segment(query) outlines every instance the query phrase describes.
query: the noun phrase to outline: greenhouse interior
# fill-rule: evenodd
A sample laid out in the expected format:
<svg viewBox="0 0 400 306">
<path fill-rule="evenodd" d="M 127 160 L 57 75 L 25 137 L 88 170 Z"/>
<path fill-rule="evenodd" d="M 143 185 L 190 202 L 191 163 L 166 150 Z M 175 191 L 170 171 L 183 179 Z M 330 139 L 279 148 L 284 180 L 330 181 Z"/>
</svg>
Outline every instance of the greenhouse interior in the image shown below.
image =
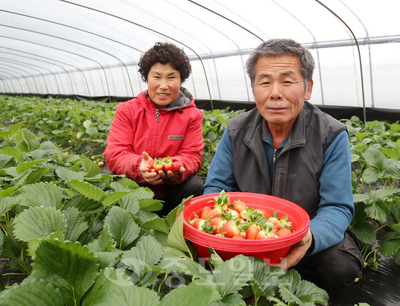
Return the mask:
<svg viewBox="0 0 400 306">
<path fill-rule="evenodd" d="M 0 0 L 0 98 L 15 101 L 25 98 L 41 98 L 45 106 L 51 99 L 80 102 L 94 101 L 102 105 L 114 105 L 132 99 L 148 88 L 139 71 L 139 63 L 144 53 L 158 42 L 172 43 L 185 51 L 190 61 L 192 72 L 182 85 L 192 93 L 197 107 L 205 112 L 218 110 L 249 111 L 256 107 L 250 82 L 245 65 L 250 53 L 263 42 L 275 38 L 288 38 L 297 41 L 309 50 L 315 61 L 312 96 L 308 101 L 338 120 L 359 120 L 355 129 L 374 121 L 371 138 L 364 138 L 363 146 L 368 146 L 368 141 L 386 138 L 389 132 L 382 133 L 377 130 L 385 124 L 393 128 L 400 119 L 400 87 L 393 82 L 400 77 L 400 24 L 398 20 L 398 1 L 384 0 L 377 2 L 357 0 L 230 0 L 58 0 Z M 329 305 L 365 305 L 384 306 L 399 305 L 400 295 L 398 276 L 400 272 L 400 223 L 394 226 L 400 216 L 399 197 L 396 210 L 380 204 L 380 222 L 392 230 L 394 245 L 380 260 L 375 259 L 376 253 L 371 245 L 369 259 L 374 258 L 373 265 L 365 268 L 363 278 Z M 19 261 L 25 274 L 51 278 L 53 285 L 42 290 L 39 283 L 24 281 L 20 284 L 7 284 L 6 277 L 0 278 L 0 305 L 36 305 L 101 305 L 101 288 L 90 288 L 95 280 L 75 288 L 80 292 L 74 295 L 65 287 L 72 286 L 67 280 L 57 281 L 65 271 L 50 277 L 50 269 L 43 268 L 45 259 L 36 264 L 38 273 L 32 273 L 27 259 L 32 253 L 31 240 L 26 239 L 22 243 L 29 243 L 26 258 L 12 259 L 13 274 Z M 15 189 L 28 183 L 15 183 L 23 178 L 19 177 L 1 188 L 0 213 L 5 213 L 0 220 L 5 224 L 11 217 L 11 212 L 22 216 L 22 210 L 17 210 L 15 204 L 5 200 Z M 315 305 L 305 300 L 278 300 L 277 295 L 269 300 L 263 296 L 258 305 Z M 196 305 L 257 305 L 258 301 L 253 291 L 254 298 L 229 301 L 227 297 L 218 303 L 202 304 L 201 299 Z M 152 279 L 142 280 L 141 286 L 128 293 L 127 285 L 121 285 L 123 295 L 145 295 L 144 288 L 153 288 Z M 377 148 L 400 164 L 400 139 L 397 152 L 389 154 L 389 149 L 397 151 L 396 140 L 387 140 L 385 149 Z M 126 303 L 120 305 L 169 305 L 167 295 L 160 301 L 149 297 L 147 301 Z M 104 264 L 111 259 L 110 252 L 99 257 L 99 265 L 104 269 L 97 274 L 114 273 Z M 385 195 L 395 197 L 400 174 L 392 170 L 391 191 Z M 0 253 L 12 252 L 4 233 L 0 238 Z M 45 133 L 68 137 L 58 127 L 57 132 L 32 131 L 40 137 Z M 95 261 L 85 250 L 79 255 L 87 265 Z M 4 122 L 8 111 L 4 108 L 0 123 L 8 129 L 11 123 Z M 2 177 L 10 176 L 11 172 L 4 172 L 7 163 L 1 157 Z M 190 267 L 185 273 L 194 279 L 201 278 Z M 231 295 L 237 298 L 236 291 L 245 296 L 244 286 L 238 286 Z M 26 122 L 33 115 L 34 104 L 22 121 Z M 14 223 L 16 234 L 25 237 L 17 227 L 23 220 Z M 78 252 L 74 243 L 62 249 Z M 23 287 L 26 293 L 17 298 L 18 286 Z M 0 226 L 0 232 L 11 233 L 11 228 Z M 0 147 L 0 157 L 12 153 Z M 49 252 L 60 246 L 48 243 Z M 98 304 L 89 296 L 99 295 Z M 86 133 L 93 138 L 85 121 Z M 203 296 L 212 294 L 204 288 Z M 42 238 L 35 236 L 37 246 Z M 20 174 L 23 168 L 15 167 L 16 171 Z M 186 287 L 195 288 L 195 281 Z M 114 193 L 127 191 L 122 187 Z M 42 292 L 43 298 L 32 292 Z M 21 193 L 26 197 L 28 188 Z M 63 120 L 54 116 L 53 121 Z M 390 177 L 382 175 L 381 180 Z M 113 277 L 123 277 L 117 273 Z"/>
</svg>

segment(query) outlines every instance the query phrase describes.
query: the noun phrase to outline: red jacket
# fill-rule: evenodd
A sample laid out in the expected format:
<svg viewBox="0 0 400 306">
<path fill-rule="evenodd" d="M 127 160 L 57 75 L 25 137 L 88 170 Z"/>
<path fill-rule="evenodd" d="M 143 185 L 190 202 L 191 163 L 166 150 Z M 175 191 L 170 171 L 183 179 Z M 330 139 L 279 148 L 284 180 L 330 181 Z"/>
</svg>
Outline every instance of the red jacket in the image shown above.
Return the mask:
<svg viewBox="0 0 400 306">
<path fill-rule="evenodd" d="M 150 187 L 157 197 L 163 193 L 169 184 L 178 184 L 200 170 L 204 144 L 202 129 L 203 112 L 195 106 L 194 99 L 188 90 L 182 87 L 176 100 L 166 107 L 157 109 L 155 105 L 147 95 L 147 90 L 141 93 L 135 98 L 126 102 L 120 103 L 117 107 L 113 121 L 107 141 L 107 146 L 103 154 L 109 169 L 112 173 L 125 175 L 142 186 Z M 173 179 L 165 181 L 165 184 L 155 186 L 146 183 L 139 169 L 142 159 L 142 151 L 147 151 L 150 157 L 155 158 L 170 156 L 173 161 L 179 161 L 186 170 L 182 175 L 177 173 Z"/>
</svg>

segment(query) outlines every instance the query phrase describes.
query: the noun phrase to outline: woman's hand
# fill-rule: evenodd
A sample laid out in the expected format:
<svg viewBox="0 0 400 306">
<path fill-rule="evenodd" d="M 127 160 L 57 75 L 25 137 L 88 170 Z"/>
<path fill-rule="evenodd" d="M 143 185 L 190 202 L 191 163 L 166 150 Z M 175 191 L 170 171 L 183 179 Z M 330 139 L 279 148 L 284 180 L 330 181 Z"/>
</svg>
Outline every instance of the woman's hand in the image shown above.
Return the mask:
<svg viewBox="0 0 400 306">
<path fill-rule="evenodd" d="M 146 182 L 153 185 L 157 185 L 162 184 L 163 180 L 159 174 L 155 170 L 150 168 L 149 162 L 153 159 L 149 156 L 147 152 L 143 151 L 142 156 L 142 161 L 140 165 L 139 169 L 142 175 Z M 163 171 L 159 171 L 159 172 L 163 172 L 164 177 L 165 175 Z"/>
<path fill-rule="evenodd" d="M 150 184 L 155 185 L 161 184 L 164 180 L 167 180 L 172 178 L 176 172 L 175 173 L 171 171 L 164 172 L 163 170 L 158 171 L 158 172 L 151 168 L 149 164 L 150 160 L 152 160 L 152 159 L 145 150 L 142 154 L 142 161 L 139 169 L 142 174 L 142 175 L 146 182 Z M 186 171 L 186 170 L 182 165 L 178 171 L 180 173 L 182 173 Z"/>
<path fill-rule="evenodd" d="M 308 231 L 305 237 L 300 241 L 292 246 L 289 252 L 286 256 L 280 263 L 275 266 L 277 266 L 285 270 L 287 270 L 296 265 L 305 255 L 307 251 L 310 247 L 312 243 L 312 239 L 313 239 L 310 229 L 308 229 Z"/>
</svg>

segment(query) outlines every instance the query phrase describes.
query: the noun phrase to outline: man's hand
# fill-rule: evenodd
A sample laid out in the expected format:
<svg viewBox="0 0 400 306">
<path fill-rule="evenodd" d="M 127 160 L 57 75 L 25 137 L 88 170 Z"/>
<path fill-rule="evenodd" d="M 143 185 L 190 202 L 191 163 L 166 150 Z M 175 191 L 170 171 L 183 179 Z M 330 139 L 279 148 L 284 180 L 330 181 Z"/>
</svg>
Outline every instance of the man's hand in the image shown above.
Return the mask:
<svg viewBox="0 0 400 306">
<path fill-rule="evenodd" d="M 287 270 L 296 265 L 305 255 L 307 251 L 310 247 L 312 243 L 312 239 L 313 239 L 310 229 L 308 229 L 308 231 L 305 237 L 300 241 L 292 246 L 289 252 L 286 256 L 280 263 L 275 266 L 277 266 L 285 270 Z"/>
<path fill-rule="evenodd" d="M 163 180 L 160 176 L 155 170 L 150 168 L 149 161 L 153 159 L 149 156 L 147 152 L 143 151 L 142 156 L 142 161 L 139 169 L 142 175 L 146 182 L 153 185 L 157 185 L 162 184 Z M 165 175 L 163 171 L 158 171 L 163 173 L 165 177 Z"/>
</svg>

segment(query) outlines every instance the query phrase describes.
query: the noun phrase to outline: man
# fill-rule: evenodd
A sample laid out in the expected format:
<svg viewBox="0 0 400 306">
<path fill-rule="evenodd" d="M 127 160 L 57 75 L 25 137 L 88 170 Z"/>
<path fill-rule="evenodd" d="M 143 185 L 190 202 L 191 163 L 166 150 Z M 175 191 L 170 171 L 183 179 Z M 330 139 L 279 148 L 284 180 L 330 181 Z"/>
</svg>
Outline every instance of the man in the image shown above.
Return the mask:
<svg viewBox="0 0 400 306">
<path fill-rule="evenodd" d="M 207 176 L 204 194 L 218 193 L 222 190 L 260 193 L 280 197 L 296 203 L 307 211 L 311 220 L 309 231 L 301 241 L 292 247 L 285 259 L 281 263 L 282 268 L 294 268 L 301 274 L 302 278 L 311 281 L 331 294 L 353 283 L 354 279 L 361 276 L 363 260 L 356 242 L 350 232 L 346 231 L 354 216 L 354 207 L 351 180 L 351 165 L 349 140 L 345 125 L 326 114 L 305 100 L 310 99 L 313 87 L 312 73 L 315 65 L 312 56 L 308 50 L 293 40 L 281 39 L 274 39 L 263 43 L 250 54 L 246 66 L 257 107 L 230 120 L 221 140 Z"/>
</svg>

